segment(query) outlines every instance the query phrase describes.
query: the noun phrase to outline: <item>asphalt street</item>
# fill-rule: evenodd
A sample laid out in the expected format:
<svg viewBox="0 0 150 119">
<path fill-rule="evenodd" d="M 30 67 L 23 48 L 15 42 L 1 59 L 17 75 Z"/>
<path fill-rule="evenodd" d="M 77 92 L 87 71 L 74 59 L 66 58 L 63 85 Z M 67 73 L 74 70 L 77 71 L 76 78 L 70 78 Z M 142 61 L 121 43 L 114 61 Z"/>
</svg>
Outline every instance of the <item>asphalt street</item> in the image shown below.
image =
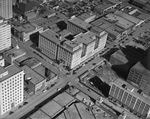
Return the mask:
<svg viewBox="0 0 150 119">
<path fill-rule="evenodd" d="M 60 67 L 58 66 L 54 66 L 43 59 L 31 51 L 31 47 L 30 49 L 29 47 L 24 45 L 25 44 L 19 41 L 18 42 L 16 38 L 12 38 L 12 41 L 13 45 L 18 44 L 18 46 L 24 50 L 28 56 L 34 57 L 41 61 L 44 66 L 51 70 L 55 73 L 58 74 L 59 72 L 59 75 L 62 80 L 59 84 L 60 85 L 55 86 L 51 89 L 45 93 L 43 93 L 36 98 L 31 101 L 33 102 L 28 102 L 30 103 L 26 105 L 11 115 L 5 118 L 8 119 L 17 119 L 31 110 L 38 104 L 40 103 L 47 98 L 53 94 L 56 93 L 57 89 L 60 88 L 64 87 L 66 84 L 66 83 L 70 81 L 72 85 L 73 85 L 88 95 L 95 98 L 96 100 L 99 96 L 99 95 L 95 93 L 87 91 L 87 87 L 80 87 L 78 84 L 77 80 L 76 80 L 78 77 L 79 76 L 87 70 L 91 69 L 93 66 L 94 68 L 93 63 L 97 63 L 102 60 L 98 57 L 97 57 L 93 60 L 84 66 L 80 68 L 80 69 L 76 71 L 76 74 L 72 75 L 68 75 L 67 77 L 63 71 L 60 71 Z M 145 30 L 150 28 L 150 22 L 146 23 L 148 24 L 145 24 L 141 27 L 137 28 L 137 30 L 133 32 L 133 35 L 128 37 L 128 40 L 125 41 L 128 42 L 134 37 L 136 36 L 140 33 L 144 32 Z M 111 115 L 116 117 L 113 113 L 103 107 L 101 107 L 102 109 Z M 116 43 L 116 45 L 119 45 L 125 39 L 121 40 L 121 41 Z M 104 54 L 108 51 L 104 51 L 103 55 Z M 114 47 L 112 46 L 108 48 L 110 48 Z"/>
</svg>

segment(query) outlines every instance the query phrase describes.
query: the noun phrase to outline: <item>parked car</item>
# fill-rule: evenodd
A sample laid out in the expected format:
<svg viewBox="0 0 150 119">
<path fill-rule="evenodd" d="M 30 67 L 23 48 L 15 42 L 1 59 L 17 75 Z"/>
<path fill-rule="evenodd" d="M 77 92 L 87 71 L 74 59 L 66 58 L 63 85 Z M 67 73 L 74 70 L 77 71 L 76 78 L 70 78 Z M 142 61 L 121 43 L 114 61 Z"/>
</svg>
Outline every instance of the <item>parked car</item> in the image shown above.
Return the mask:
<svg viewBox="0 0 150 119">
<path fill-rule="evenodd" d="M 10 111 L 9 114 L 10 115 L 14 113 L 13 111 Z"/>
<path fill-rule="evenodd" d="M 24 105 L 28 104 L 28 102 L 23 102 L 23 106 Z"/>
<path fill-rule="evenodd" d="M 19 105 L 18 108 L 22 108 L 23 106 L 24 105 Z"/>
<path fill-rule="evenodd" d="M 61 89 L 62 88 L 57 88 L 57 91 L 60 91 Z"/>
</svg>

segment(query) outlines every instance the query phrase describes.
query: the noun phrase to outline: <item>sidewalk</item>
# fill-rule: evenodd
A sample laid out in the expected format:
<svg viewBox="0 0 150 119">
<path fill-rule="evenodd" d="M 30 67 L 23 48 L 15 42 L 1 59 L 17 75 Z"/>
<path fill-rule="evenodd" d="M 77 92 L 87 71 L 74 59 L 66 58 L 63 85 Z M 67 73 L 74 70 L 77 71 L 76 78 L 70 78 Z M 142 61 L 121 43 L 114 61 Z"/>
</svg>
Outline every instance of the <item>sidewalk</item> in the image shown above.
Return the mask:
<svg viewBox="0 0 150 119">
<path fill-rule="evenodd" d="M 64 79 L 61 79 L 55 86 L 51 88 L 47 91 L 45 93 L 43 92 L 33 96 L 33 97 L 27 100 L 26 102 L 28 102 L 28 104 L 24 105 L 22 108 L 14 110 L 14 113 L 5 117 L 5 119 L 17 119 L 21 117 L 23 115 L 28 114 L 26 113 L 30 112 L 30 110 L 34 109 L 35 106 L 42 102 L 49 97 L 57 92 L 57 88 L 59 88 L 65 86 L 66 84 Z"/>
<path fill-rule="evenodd" d="M 103 98 L 103 102 L 111 107 L 121 113 L 124 112 L 125 112 L 128 117 L 132 119 L 139 119 L 139 117 L 138 117 L 133 114 L 129 112 L 125 109 L 115 105 L 116 104 L 111 103 L 108 99 Z"/>
</svg>

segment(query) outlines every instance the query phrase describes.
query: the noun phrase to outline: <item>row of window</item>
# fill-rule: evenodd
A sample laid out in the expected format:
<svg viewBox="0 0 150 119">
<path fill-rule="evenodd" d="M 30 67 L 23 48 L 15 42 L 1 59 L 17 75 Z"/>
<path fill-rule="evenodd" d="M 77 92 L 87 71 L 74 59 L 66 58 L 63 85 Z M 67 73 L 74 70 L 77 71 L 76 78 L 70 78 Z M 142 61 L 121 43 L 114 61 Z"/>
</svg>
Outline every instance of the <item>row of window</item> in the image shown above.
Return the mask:
<svg viewBox="0 0 150 119">
<path fill-rule="evenodd" d="M 149 109 L 150 109 L 150 105 L 146 104 L 146 102 L 142 101 L 143 100 L 137 98 L 131 94 L 130 94 L 122 89 L 114 85 L 112 85 L 110 92 L 110 96 L 111 96 L 118 100 L 122 103 L 126 105 L 130 108 L 138 112 L 139 114 L 146 115 Z"/>
</svg>

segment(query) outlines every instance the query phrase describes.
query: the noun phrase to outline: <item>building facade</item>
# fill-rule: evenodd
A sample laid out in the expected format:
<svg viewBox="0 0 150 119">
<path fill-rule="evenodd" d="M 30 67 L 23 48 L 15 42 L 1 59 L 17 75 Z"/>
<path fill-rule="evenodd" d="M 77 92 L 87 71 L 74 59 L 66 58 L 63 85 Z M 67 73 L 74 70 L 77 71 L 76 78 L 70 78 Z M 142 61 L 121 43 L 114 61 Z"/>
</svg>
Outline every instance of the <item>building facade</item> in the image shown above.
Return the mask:
<svg viewBox="0 0 150 119">
<path fill-rule="evenodd" d="M 14 35 L 22 41 L 25 42 L 29 40 L 30 40 L 32 34 L 33 37 L 33 34 L 35 38 L 37 36 L 36 33 L 42 33 L 43 31 L 43 27 L 41 27 L 35 24 L 36 23 L 32 23 L 30 24 L 24 24 L 23 26 L 15 27 L 14 28 Z"/>
<path fill-rule="evenodd" d="M 77 34 L 72 41 L 65 41 L 64 44 L 59 46 L 58 50 L 58 54 L 57 58 L 63 60 L 65 65 L 70 67 L 72 69 L 85 61 L 93 56 L 97 53 L 101 51 L 105 46 L 106 45 L 107 35 L 109 35 L 105 32 L 100 33 L 99 36 L 94 33 L 90 31 L 86 31 L 88 32 Z"/>
<path fill-rule="evenodd" d="M 0 18 L 0 35 L 1 33 L 0 42 L 0 51 L 4 50 L 11 47 L 11 25 L 6 22 L 8 21 L 6 21 L 2 18 Z"/>
<path fill-rule="evenodd" d="M 64 65 L 70 67 L 68 68 L 72 68 L 80 64 L 80 60 L 82 52 L 82 50 L 81 46 L 71 41 L 67 41 L 65 42 L 64 43 L 64 44 L 59 46 L 58 49 L 57 59 L 58 61 L 62 61 L 62 62 Z"/>
<path fill-rule="evenodd" d="M 150 95 L 150 83 L 149 79 L 150 75 L 150 71 L 146 70 L 140 62 L 139 61 L 136 65 L 131 68 L 129 74 L 127 78 L 127 81 L 134 86 L 142 91 L 147 95 Z"/>
<path fill-rule="evenodd" d="M 1 55 L 0 57 L 0 66 L 4 67 L 5 65 L 5 64 L 4 57 L 3 59 Z"/>
<path fill-rule="evenodd" d="M 150 95 L 150 79 L 149 81 L 150 73 L 150 61 L 149 63 L 150 59 L 150 47 L 147 51 L 146 56 L 139 62 L 134 65 L 131 69 L 128 76 L 127 80 L 128 82 L 136 87 L 145 93 L 145 94 Z"/>
<path fill-rule="evenodd" d="M 111 86 L 111 88 L 109 94 L 109 99 L 113 100 L 113 101 L 118 103 L 120 105 L 128 110 L 132 113 L 142 118 L 142 119 L 146 119 L 145 118 L 150 116 L 150 100 L 146 98 L 137 92 L 136 91 L 132 86 L 130 86 L 126 83 L 122 83 L 122 80 L 121 83 L 117 79 L 117 81 L 112 83 Z"/>
<path fill-rule="evenodd" d="M 58 34 L 51 31 L 52 30 L 48 30 L 40 34 L 39 41 L 39 47 L 41 50 L 43 54 L 44 54 L 51 59 L 59 61 L 59 63 L 64 63 L 62 64 L 72 69 L 85 61 L 93 56 L 99 52 L 105 47 L 108 34 L 107 32 L 103 31 L 99 33 L 99 35 L 96 34 L 90 31 L 89 31 L 72 36 L 74 38 L 72 39 L 67 39 L 68 36 L 61 38 Z"/>
<path fill-rule="evenodd" d="M 71 33 L 76 35 L 77 34 L 86 32 L 91 26 L 90 24 L 76 17 L 72 17 L 72 18 L 68 20 L 67 25 L 67 30 L 71 32 Z"/>
<path fill-rule="evenodd" d="M 45 31 L 39 35 L 39 46 L 38 46 L 41 50 L 41 52 L 51 59 L 55 60 L 57 55 L 57 43 L 59 43 L 59 41 L 58 36 L 59 38 L 58 34 L 50 30 L 47 30 Z"/>
<path fill-rule="evenodd" d="M 0 115 L 2 115 L 9 111 L 23 102 L 24 86 L 24 71 L 20 69 L 14 65 L 11 65 L 5 68 L 0 67 L 1 72 L 0 77 Z"/>
<path fill-rule="evenodd" d="M 14 61 L 19 58 L 25 55 L 26 53 L 26 52 L 18 47 L 15 47 L 15 48 L 8 50 L 5 52 L 3 54 L 4 59 L 10 64 L 13 64 Z"/>
<path fill-rule="evenodd" d="M 12 18 L 12 0 L 0 0 L 0 16 L 1 16 L 6 19 L 8 19 Z"/>
<path fill-rule="evenodd" d="M 40 91 L 45 88 L 45 84 L 46 78 L 45 78 L 36 72 L 32 69 L 25 65 L 25 66 L 22 67 L 22 68 L 25 72 L 25 84 L 28 89 L 28 92 L 31 92 L 35 94 L 39 92 Z"/>
</svg>

